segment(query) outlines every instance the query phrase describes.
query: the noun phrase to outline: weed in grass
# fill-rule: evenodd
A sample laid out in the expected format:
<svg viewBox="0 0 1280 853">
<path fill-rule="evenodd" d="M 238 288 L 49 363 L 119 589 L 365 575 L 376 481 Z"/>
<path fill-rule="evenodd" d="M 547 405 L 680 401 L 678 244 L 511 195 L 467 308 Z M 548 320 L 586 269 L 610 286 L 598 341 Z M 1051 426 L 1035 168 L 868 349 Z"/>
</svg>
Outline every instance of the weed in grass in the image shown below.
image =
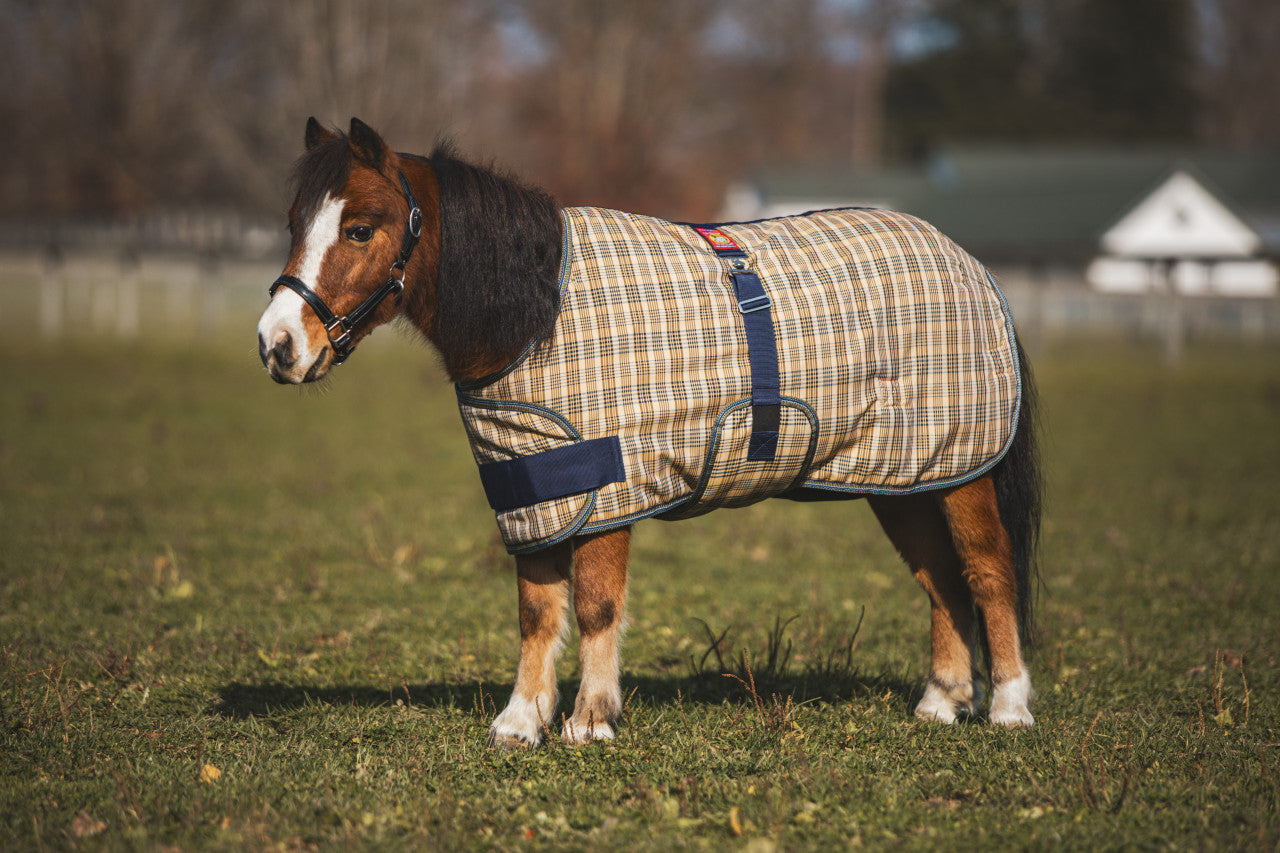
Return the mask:
<svg viewBox="0 0 1280 853">
<path fill-rule="evenodd" d="M 1122 808 L 1136 771 L 1130 760 L 1132 744 L 1132 734 L 1127 734 L 1122 747 L 1116 739 L 1109 754 L 1095 758 L 1090 756 L 1090 745 L 1096 728 L 1105 713 L 1101 711 L 1089 726 L 1080 745 L 1079 759 L 1080 775 L 1079 783 L 1082 801 L 1091 809 L 1102 809 L 1113 815 Z M 1118 775 L 1118 787 L 1114 780 Z"/>
<path fill-rule="evenodd" d="M 1228 727 L 1236 725 L 1236 720 L 1230 709 L 1224 704 L 1223 691 L 1223 669 L 1239 669 L 1243 691 L 1243 718 L 1240 725 L 1248 726 L 1250 711 L 1250 692 L 1245 670 L 1245 654 L 1219 649 L 1215 650 L 1214 679 L 1212 693 L 1213 706 L 1215 713 L 1213 719 L 1219 726 Z"/>
<path fill-rule="evenodd" d="M 788 733 L 792 727 L 795 708 L 792 696 L 788 695 L 782 700 L 777 693 L 772 693 L 769 704 L 763 701 L 757 689 L 755 676 L 751 668 L 749 653 L 744 648 L 741 655 L 741 666 L 746 678 L 736 673 L 724 673 L 725 677 L 732 678 L 746 688 L 756 712 L 756 724 L 759 730 L 776 737 Z"/>
</svg>

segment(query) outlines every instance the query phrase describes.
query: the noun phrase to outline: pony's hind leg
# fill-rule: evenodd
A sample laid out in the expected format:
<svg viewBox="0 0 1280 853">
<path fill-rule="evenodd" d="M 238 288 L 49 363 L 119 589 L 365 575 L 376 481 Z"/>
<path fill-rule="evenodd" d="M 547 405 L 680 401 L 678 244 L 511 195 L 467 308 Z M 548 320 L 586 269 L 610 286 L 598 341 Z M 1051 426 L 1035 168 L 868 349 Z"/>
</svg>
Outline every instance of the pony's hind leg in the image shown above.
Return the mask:
<svg viewBox="0 0 1280 853">
<path fill-rule="evenodd" d="M 931 672 L 924 695 L 914 711 L 919 718 L 951 723 L 960 716 L 974 713 L 975 690 L 973 601 L 963 575 L 961 560 L 951 539 L 946 520 L 934 496 L 926 495 L 872 496 L 868 500 L 882 527 L 930 599 L 931 611 Z"/>
<path fill-rule="evenodd" d="M 551 722 L 558 703 L 555 663 L 562 645 L 567 625 L 567 606 L 571 553 L 567 542 L 546 550 L 516 557 L 521 640 L 516 682 L 508 705 L 495 719 L 490 729 L 489 744 L 506 748 L 540 744 L 543 731 Z"/>
<path fill-rule="evenodd" d="M 1022 655 L 1018 613 L 1020 597 L 1028 594 L 1027 589 L 1020 589 L 1010 537 L 1001 521 L 994 483 L 989 475 L 942 493 L 939 502 L 951 532 L 951 536 L 964 567 L 964 576 L 982 619 L 990 658 L 992 689 L 990 721 L 1008 727 L 1030 726 L 1034 723 L 1028 707 L 1032 694 L 1030 680 Z"/>
<path fill-rule="evenodd" d="M 573 579 L 575 613 L 580 633 L 582 678 L 572 717 L 565 722 L 563 736 L 567 742 L 584 743 L 594 739 L 611 739 L 614 735 L 613 726 L 622 710 L 619 676 L 618 642 L 623 627 L 631 530 L 623 529 L 581 538 L 575 544 Z"/>
</svg>

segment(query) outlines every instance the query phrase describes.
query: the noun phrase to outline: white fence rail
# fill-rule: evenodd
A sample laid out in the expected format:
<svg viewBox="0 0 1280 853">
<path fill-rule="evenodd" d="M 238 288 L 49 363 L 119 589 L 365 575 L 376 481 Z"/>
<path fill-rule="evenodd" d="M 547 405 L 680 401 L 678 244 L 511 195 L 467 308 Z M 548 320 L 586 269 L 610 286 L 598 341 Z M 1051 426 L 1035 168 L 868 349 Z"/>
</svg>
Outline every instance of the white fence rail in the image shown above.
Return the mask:
<svg viewBox="0 0 1280 853">
<path fill-rule="evenodd" d="M 283 245 L 256 258 L 240 252 L 181 250 L 175 244 L 136 253 L 97 241 L 51 253 L 42 249 L 0 249 L 0 328 L 6 335 L 25 332 L 52 339 L 89 335 L 130 339 L 201 334 L 247 334 L 266 302 L 266 289 L 280 271 L 286 254 Z M 1031 277 L 1012 271 L 997 271 L 1023 338 L 1033 347 L 1043 340 L 1080 333 L 1106 333 L 1161 342 L 1206 338 L 1280 341 L 1280 299 L 1180 299 L 1175 303 L 1163 297 L 1106 295 L 1090 291 L 1077 274 Z"/>
<path fill-rule="evenodd" d="M 248 324 L 250 329 L 267 301 L 266 289 L 281 269 L 283 260 L 216 260 L 207 256 L 166 254 L 122 260 L 118 255 L 90 252 L 69 254 L 53 260 L 43 253 L 0 253 L 0 328 L 7 334 L 27 332 L 50 340 L 83 336 L 110 336 L 125 340 L 138 338 L 233 333 Z"/>
</svg>

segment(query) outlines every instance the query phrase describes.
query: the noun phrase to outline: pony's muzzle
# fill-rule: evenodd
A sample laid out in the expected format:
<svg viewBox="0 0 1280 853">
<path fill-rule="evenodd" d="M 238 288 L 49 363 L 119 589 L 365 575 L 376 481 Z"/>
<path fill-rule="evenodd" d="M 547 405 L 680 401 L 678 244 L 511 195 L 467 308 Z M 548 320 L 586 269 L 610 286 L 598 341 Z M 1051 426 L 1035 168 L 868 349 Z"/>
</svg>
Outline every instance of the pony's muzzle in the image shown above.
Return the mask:
<svg viewBox="0 0 1280 853">
<path fill-rule="evenodd" d="M 267 350 L 265 339 L 259 336 L 260 353 L 264 356 L 264 363 L 271 359 L 279 366 L 286 369 L 292 367 L 297 361 L 293 346 L 293 337 L 287 330 L 282 330 L 276 335 L 275 340 L 269 351 Z"/>
<path fill-rule="evenodd" d="M 297 356 L 294 349 L 292 335 L 286 330 L 280 330 L 275 336 L 273 341 L 269 344 L 266 338 L 260 333 L 258 337 L 259 353 L 261 361 L 268 371 L 274 381 L 281 384 L 291 384 L 295 381 L 289 378 L 288 373 L 297 362 Z"/>
</svg>

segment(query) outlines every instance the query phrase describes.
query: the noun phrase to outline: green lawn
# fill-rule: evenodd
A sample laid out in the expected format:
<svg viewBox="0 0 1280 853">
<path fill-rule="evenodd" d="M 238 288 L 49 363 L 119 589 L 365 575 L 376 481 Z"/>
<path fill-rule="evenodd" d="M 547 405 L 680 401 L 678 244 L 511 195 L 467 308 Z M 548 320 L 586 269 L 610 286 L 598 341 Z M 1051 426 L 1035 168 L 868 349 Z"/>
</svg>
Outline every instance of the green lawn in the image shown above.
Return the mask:
<svg viewBox="0 0 1280 853">
<path fill-rule="evenodd" d="M 1156 349 L 1092 342 L 1051 347 L 1039 364 L 1048 479 L 1034 729 L 1012 733 L 977 722 L 946 729 L 911 716 L 927 667 L 927 606 L 862 504 L 768 503 L 679 523 L 646 522 L 637 527 L 623 681 L 626 709 L 616 742 L 506 754 L 485 749 L 487 723 L 510 691 L 518 639 L 513 564 L 500 548 L 448 387 L 427 351 L 384 330 L 317 392 L 276 387 L 259 368 L 247 327 L 244 341 L 132 345 L 4 340 L 0 359 L 0 848 L 246 849 L 427 848 L 580 849 L 1012 848 L 1277 849 L 1280 827 L 1280 349 L 1197 344 L 1176 372 L 1159 367 Z M 560 670 L 566 704 L 573 694 L 577 652 L 571 642 Z"/>
</svg>

